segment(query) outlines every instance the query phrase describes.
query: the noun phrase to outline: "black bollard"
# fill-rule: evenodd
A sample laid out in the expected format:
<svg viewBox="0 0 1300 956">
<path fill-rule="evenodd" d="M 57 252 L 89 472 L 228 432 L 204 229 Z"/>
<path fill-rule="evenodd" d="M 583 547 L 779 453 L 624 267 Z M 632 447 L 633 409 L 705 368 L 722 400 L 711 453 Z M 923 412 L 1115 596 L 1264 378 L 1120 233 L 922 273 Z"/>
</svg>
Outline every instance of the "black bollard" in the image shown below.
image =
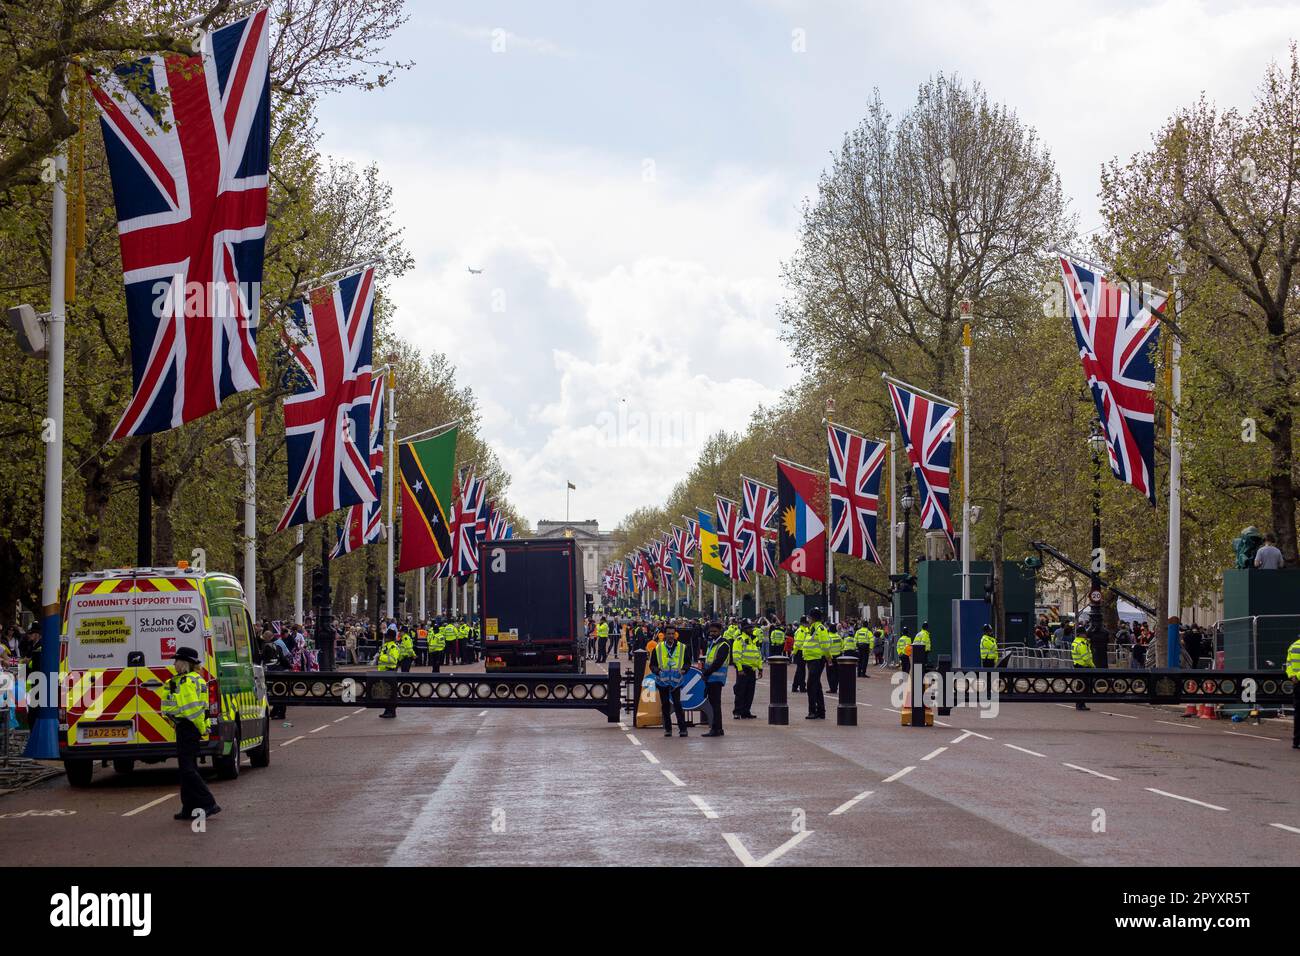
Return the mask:
<svg viewBox="0 0 1300 956">
<path fill-rule="evenodd" d="M 618 723 L 622 704 L 621 667 L 620 663 L 612 660 L 608 665 L 607 708 L 608 723 Z"/>
<path fill-rule="evenodd" d="M 925 667 L 927 662 L 927 652 L 924 646 L 914 642 L 911 646 L 911 664 L 909 678 L 912 682 L 912 701 L 910 726 L 917 727 L 925 727 L 924 686 Z"/>
<path fill-rule="evenodd" d="M 789 715 L 787 699 L 787 675 L 789 659 L 781 655 L 768 658 L 769 676 L 769 695 L 768 718 L 769 725 L 787 726 L 789 722 Z"/>
<path fill-rule="evenodd" d="M 838 667 L 839 681 L 837 720 L 837 726 L 857 726 L 856 683 L 858 659 L 854 656 L 844 655 L 834 661 L 833 665 Z"/>
<path fill-rule="evenodd" d="M 937 689 L 939 705 L 938 716 L 947 716 L 951 714 L 951 706 L 954 702 L 948 700 L 947 692 L 948 682 L 948 676 L 951 664 L 951 655 L 939 655 L 937 666 L 939 684 Z"/>
</svg>

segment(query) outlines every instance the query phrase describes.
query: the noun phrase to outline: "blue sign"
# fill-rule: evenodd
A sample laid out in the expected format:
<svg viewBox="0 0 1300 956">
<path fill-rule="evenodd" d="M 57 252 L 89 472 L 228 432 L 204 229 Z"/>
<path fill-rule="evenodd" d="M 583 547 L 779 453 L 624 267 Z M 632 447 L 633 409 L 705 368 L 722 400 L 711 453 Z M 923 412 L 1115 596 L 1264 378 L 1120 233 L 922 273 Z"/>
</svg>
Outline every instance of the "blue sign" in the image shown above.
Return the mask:
<svg viewBox="0 0 1300 956">
<path fill-rule="evenodd" d="M 693 667 L 688 670 L 681 686 L 680 695 L 681 703 L 684 710 L 696 709 L 703 705 L 707 698 L 706 682 L 702 672 L 698 667 Z"/>
</svg>

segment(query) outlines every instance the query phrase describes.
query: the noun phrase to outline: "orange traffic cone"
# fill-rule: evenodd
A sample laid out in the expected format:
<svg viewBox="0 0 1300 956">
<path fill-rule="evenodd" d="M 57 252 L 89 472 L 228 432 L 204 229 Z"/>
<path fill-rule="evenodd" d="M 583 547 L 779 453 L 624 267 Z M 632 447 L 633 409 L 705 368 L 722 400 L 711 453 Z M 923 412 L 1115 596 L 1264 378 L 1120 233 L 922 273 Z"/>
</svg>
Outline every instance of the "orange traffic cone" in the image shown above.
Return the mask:
<svg viewBox="0 0 1300 956">
<path fill-rule="evenodd" d="M 1202 704 L 1199 708 L 1199 713 L 1198 715 L 1200 719 L 1217 719 L 1218 717 L 1214 704 Z"/>
<path fill-rule="evenodd" d="M 1198 714 L 1196 705 L 1192 704 L 1187 704 L 1185 712 L 1182 716 L 1185 717 L 1196 717 Z"/>
</svg>

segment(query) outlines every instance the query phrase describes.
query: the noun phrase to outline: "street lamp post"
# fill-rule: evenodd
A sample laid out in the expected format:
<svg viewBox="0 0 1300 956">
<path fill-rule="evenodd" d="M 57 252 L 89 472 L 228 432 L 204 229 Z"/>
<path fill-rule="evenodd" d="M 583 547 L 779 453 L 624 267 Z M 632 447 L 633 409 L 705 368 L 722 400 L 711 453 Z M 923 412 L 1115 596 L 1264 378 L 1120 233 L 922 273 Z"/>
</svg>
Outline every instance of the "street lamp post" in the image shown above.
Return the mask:
<svg viewBox="0 0 1300 956">
<path fill-rule="evenodd" d="M 905 485 L 901 503 L 904 513 L 904 539 L 903 560 L 904 590 L 912 590 L 908 581 L 910 577 L 910 513 L 914 502 L 911 483 L 911 475 L 909 470 L 905 478 Z"/>
<path fill-rule="evenodd" d="M 1094 422 L 1092 430 L 1087 440 L 1093 463 L 1092 534 L 1090 592 L 1089 596 L 1090 608 L 1088 639 L 1092 650 L 1094 667 L 1107 668 L 1108 658 L 1101 617 L 1102 611 L 1102 589 L 1101 572 L 1104 568 L 1104 554 L 1101 544 L 1101 463 L 1107 440 L 1098 422 Z"/>
</svg>

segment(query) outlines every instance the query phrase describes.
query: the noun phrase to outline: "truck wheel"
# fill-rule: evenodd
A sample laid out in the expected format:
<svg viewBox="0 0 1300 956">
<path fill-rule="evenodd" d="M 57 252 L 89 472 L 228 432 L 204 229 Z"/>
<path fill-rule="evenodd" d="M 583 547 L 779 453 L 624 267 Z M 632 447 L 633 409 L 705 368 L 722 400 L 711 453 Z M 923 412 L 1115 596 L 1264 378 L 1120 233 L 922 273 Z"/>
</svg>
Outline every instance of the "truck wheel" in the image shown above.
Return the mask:
<svg viewBox="0 0 1300 956">
<path fill-rule="evenodd" d="M 255 768 L 264 768 L 270 765 L 270 739 L 271 721 L 269 715 L 264 720 L 263 740 L 261 744 L 249 751 L 250 765 Z"/>
<path fill-rule="evenodd" d="M 92 760 L 86 759 L 65 759 L 64 764 L 67 777 L 71 786 L 76 787 L 89 787 L 93 777 L 94 765 Z"/>
<path fill-rule="evenodd" d="M 135 760 L 127 758 L 118 758 L 113 760 L 113 765 L 115 772 L 122 774 L 129 774 L 135 769 Z"/>
<path fill-rule="evenodd" d="M 238 778 L 240 766 L 240 730 L 237 724 L 231 747 L 231 751 L 229 755 L 214 757 L 217 778 L 221 780 L 233 780 Z"/>
</svg>

